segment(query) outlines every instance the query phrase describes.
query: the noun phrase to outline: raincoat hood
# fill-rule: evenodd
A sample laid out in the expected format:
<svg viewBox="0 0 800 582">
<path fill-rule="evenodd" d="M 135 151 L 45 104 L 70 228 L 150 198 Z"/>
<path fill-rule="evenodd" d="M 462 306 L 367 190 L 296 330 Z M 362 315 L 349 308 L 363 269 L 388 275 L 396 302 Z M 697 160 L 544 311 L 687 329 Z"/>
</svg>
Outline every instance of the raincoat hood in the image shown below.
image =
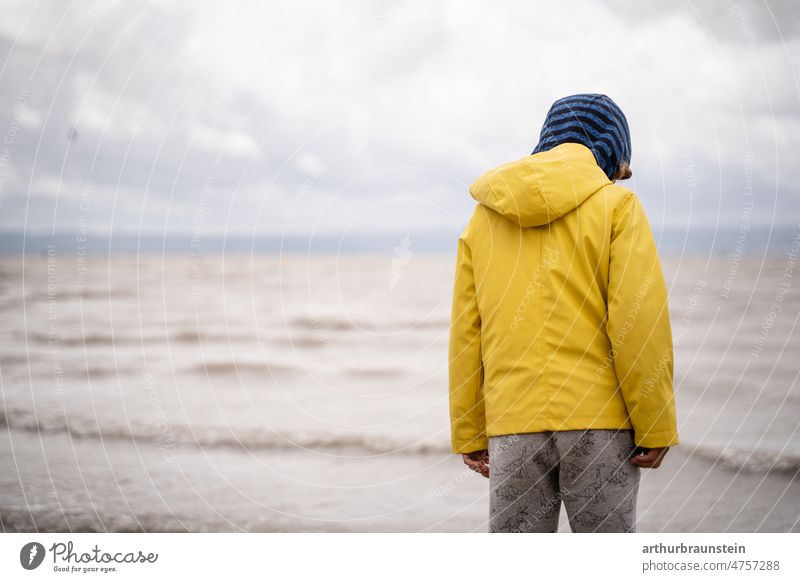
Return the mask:
<svg viewBox="0 0 800 582">
<path fill-rule="evenodd" d="M 566 142 L 546 151 L 537 153 L 503 165 L 488 171 L 478 178 L 470 187 L 471 196 L 485 206 L 524 227 L 532 227 L 545 225 L 574 210 L 600 189 L 612 182 L 598 164 L 591 150 L 582 144 Z"/>
</svg>

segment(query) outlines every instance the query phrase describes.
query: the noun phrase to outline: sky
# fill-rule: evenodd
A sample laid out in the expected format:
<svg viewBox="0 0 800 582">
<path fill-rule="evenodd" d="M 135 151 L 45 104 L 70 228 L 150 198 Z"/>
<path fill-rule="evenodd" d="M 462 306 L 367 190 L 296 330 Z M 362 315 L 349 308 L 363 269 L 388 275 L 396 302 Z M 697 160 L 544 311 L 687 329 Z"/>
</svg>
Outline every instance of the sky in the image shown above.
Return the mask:
<svg viewBox="0 0 800 582">
<path fill-rule="evenodd" d="M 475 206 L 467 188 L 485 170 L 530 154 L 550 103 L 563 96 L 581 92 L 606 93 L 622 107 L 631 126 L 633 179 L 622 183 L 640 196 L 654 229 L 716 229 L 797 227 L 800 216 L 800 7 L 797 1 L 623 2 L 305 2 L 223 2 L 21 0 L 0 3 L 0 232 L 241 235 L 246 237 L 294 235 L 339 237 L 436 232 L 451 238 L 462 229 Z"/>
</svg>

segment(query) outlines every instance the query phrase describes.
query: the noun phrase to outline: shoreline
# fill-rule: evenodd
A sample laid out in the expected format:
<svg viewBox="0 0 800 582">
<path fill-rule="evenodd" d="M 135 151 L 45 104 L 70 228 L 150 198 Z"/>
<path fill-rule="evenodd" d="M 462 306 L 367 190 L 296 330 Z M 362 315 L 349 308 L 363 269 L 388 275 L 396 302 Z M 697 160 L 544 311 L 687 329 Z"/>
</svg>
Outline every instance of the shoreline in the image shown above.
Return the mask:
<svg viewBox="0 0 800 582">
<path fill-rule="evenodd" d="M 301 451 L 241 451 L 179 446 L 174 462 L 166 461 L 153 443 L 73 439 L 64 434 L 39 434 L 8 428 L 0 439 L 0 456 L 11 459 L 0 488 L 0 522 L 5 532 L 66 532 L 70 531 L 163 532 L 238 531 L 267 532 L 486 532 L 488 482 L 465 470 L 456 454 L 413 453 L 368 459 L 324 457 Z M 800 532 L 800 480 L 783 474 L 735 471 L 681 449 L 679 444 L 658 471 L 642 471 L 636 526 L 638 532 Z M 569 532 L 566 513 L 562 506 L 560 532 Z"/>
</svg>

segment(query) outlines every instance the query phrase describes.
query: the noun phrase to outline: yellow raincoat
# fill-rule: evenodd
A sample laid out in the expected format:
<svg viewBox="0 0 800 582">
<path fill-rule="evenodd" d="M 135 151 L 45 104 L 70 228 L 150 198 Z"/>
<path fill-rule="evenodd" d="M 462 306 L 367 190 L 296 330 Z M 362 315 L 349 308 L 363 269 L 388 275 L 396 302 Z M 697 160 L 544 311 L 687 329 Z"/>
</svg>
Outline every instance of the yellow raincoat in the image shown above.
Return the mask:
<svg viewBox="0 0 800 582">
<path fill-rule="evenodd" d="M 634 193 L 608 179 L 587 146 L 565 143 L 490 170 L 473 183 L 469 192 L 479 203 L 458 241 L 449 348 L 449 386 L 452 452 L 465 453 L 487 448 L 489 436 L 540 431 L 634 428 L 635 444 L 652 449 L 678 444 L 673 388 L 673 350 L 666 289 L 654 239 L 640 201 Z"/>
</svg>

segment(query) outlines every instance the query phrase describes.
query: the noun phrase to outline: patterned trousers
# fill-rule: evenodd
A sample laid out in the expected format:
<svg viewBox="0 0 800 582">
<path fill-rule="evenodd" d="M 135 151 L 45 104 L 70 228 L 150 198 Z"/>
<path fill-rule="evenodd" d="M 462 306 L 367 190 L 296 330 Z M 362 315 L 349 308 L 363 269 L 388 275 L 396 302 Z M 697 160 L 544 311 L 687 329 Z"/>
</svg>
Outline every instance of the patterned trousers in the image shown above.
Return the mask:
<svg viewBox="0 0 800 582">
<path fill-rule="evenodd" d="M 490 492 L 490 532 L 557 532 L 561 504 L 563 500 L 573 532 L 635 532 L 636 506 L 641 469 L 628 461 L 635 449 L 632 430 L 587 429 L 514 434 L 489 438 Z"/>
</svg>

